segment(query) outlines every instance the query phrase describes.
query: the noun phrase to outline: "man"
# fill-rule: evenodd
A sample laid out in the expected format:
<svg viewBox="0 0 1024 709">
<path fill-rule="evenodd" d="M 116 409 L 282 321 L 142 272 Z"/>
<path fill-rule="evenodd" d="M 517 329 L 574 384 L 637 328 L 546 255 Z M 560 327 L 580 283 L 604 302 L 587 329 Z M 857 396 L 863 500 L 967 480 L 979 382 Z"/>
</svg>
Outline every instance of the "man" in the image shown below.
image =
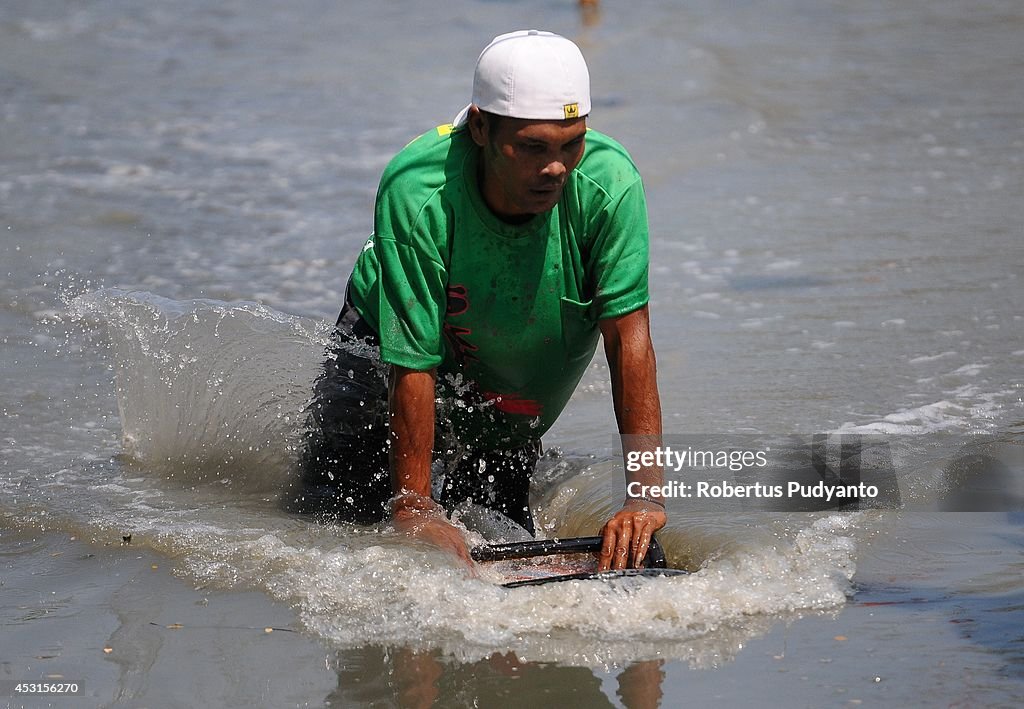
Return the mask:
<svg viewBox="0 0 1024 709">
<path fill-rule="evenodd" d="M 615 413 L 621 434 L 656 442 L 661 436 L 661 416 L 647 308 L 648 241 L 645 200 L 639 175 L 623 147 L 585 125 L 591 107 L 588 70 L 577 45 L 558 35 L 530 30 L 498 36 L 480 54 L 474 77 L 473 102 L 452 122 L 415 139 L 392 160 L 382 177 L 376 201 L 374 232 L 361 251 L 349 281 L 333 348 L 317 385 L 303 465 L 304 491 L 297 502 L 300 509 L 328 508 L 342 518 L 370 524 L 390 514 L 396 527 L 469 559 L 465 541 L 443 513 L 467 499 L 503 513 L 533 533 L 528 494 L 541 436 L 563 410 L 602 337 L 612 376 Z M 601 569 L 640 566 L 653 532 L 665 524 L 664 504 L 656 498 L 629 498 L 602 530 Z M 649 467 L 629 477 L 644 484 L 661 484 L 661 471 Z"/>
</svg>

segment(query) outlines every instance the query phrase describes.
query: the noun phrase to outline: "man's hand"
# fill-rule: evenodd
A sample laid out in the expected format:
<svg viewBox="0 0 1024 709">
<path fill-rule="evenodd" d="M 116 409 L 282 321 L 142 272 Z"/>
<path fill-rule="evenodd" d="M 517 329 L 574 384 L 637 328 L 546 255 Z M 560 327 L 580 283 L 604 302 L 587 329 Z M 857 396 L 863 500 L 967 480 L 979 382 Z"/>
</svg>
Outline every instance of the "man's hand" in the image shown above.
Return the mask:
<svg viewBox="0 0 1024 709">
<path fill-rule="evenodd" d="M 597 571 L 606 571 L 612 569 L 640 568 L 649 548 L 652 535 L 666 524 L 667 518 L 664 508 L 654 503 L 638 499 L 629 499 L 623 506 L 604 526 L 601 531 L 603 542 Z"/>
<path fill-rule="evenodd" d="M 428 498 L 412 494 L 403 494 L 392 502 L 393 520 L 396 529 L 412 537 L 426 541 L 454 555 L 468 567 L 473 568 L 473 564 L 465 539 L 459 530 L 447 520 L 440 505 Z"/>
</svg>

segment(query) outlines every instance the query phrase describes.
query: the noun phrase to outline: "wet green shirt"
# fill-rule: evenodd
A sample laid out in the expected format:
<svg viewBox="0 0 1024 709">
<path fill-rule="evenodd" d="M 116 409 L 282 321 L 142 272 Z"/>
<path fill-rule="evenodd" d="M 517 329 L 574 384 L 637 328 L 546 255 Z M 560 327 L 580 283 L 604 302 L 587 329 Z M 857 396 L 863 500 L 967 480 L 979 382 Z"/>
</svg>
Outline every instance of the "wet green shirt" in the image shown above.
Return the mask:
<svg viewBox="0 0 1024 709">
<path fill-rule="evenodd" d="M 461 441 L 476 448 L 501 448 L 539 438 L 556 420 L 591 360 L 599 338 L 598 320 L 627 314 L 648 303 L 648 234 L 645 199 L 640 177 L 627 152 L 616 142 L 594 130 L 587 130 L 584 157 L 569 177 L 558 207 L 517 226 L 500 221 L 485 205 L 476 181 L 479 150 L 466 130 L 444 125 L 414 140 L 391 161 L 382 177 L 376 201 L 374 232 L 358 257 L 349 285 L 350 300 L 370 327 L 379 333 L 382 360 L 417 371 L 437 367 L 446 407 L 443 417 Z"/>
</svg>

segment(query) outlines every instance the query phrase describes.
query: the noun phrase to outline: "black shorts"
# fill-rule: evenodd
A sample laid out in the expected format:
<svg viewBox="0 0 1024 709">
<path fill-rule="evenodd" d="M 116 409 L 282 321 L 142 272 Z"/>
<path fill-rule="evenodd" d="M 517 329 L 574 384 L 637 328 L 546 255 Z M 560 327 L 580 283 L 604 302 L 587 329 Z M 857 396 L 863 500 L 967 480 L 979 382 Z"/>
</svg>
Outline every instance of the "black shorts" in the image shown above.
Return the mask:
<svg viewBox="0 0 1024 709">
<path fill-rule="evenodd" d="M 287 507 L 292 511 L 322 515 L 336 520 L 367 524 L 380 522 L 388 515 L 387 504 L 393 494 L 389 469 L 388 401 L 388 365 L 380 361 L 377 335 L 360 320 L 349 307 L 342 314 L 327 352 L 322 374 L 318 377 L 309 409 L 300 464 L 299 489 L 287 497 Z M 473 450 L 455 441 L 437 439 L 434 447 L 432 473 L 432 497 L 448 510 L 467 500 L 504 514 L 533 534 L 534 526 L 529 506 L 529 484 L 540 453 L 539 440 L 510 450 Z M 443 430 L 439 421 L 434 430 Z"/>
</svg>

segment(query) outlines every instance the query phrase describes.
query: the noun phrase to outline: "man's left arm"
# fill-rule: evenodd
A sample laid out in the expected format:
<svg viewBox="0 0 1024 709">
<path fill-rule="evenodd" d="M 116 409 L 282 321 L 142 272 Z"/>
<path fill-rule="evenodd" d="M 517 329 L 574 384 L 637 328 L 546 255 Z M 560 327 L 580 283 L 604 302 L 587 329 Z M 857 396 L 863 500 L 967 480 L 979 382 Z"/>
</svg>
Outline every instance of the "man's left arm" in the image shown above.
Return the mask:
<svg viewBox="0 0 1024 709">
<path fill-rule="evenodd" d="M 629 462 L 630 451 L 650 451 L 661 444 L 662 427 L 661 408 L 657 383 L 655 354 L 650 334 L 649 310 L 647 305 L 624 315 L 600 320 L 599 324 L 610 369 L 615 413 L 623 444 L 624 462 Z M 665 525 L 667 518 L 663 503 L 629 495 L 622 507 L 602 528 L 603 544 L 599 562 L 599 570 L 640 567 L 648 549 L 653 533 Z M 663 485 L 663 470 L 657 466 L 643 467 L 635 472 L 626 467 L 626 483 L 657 486 Z"/>
</svg>

